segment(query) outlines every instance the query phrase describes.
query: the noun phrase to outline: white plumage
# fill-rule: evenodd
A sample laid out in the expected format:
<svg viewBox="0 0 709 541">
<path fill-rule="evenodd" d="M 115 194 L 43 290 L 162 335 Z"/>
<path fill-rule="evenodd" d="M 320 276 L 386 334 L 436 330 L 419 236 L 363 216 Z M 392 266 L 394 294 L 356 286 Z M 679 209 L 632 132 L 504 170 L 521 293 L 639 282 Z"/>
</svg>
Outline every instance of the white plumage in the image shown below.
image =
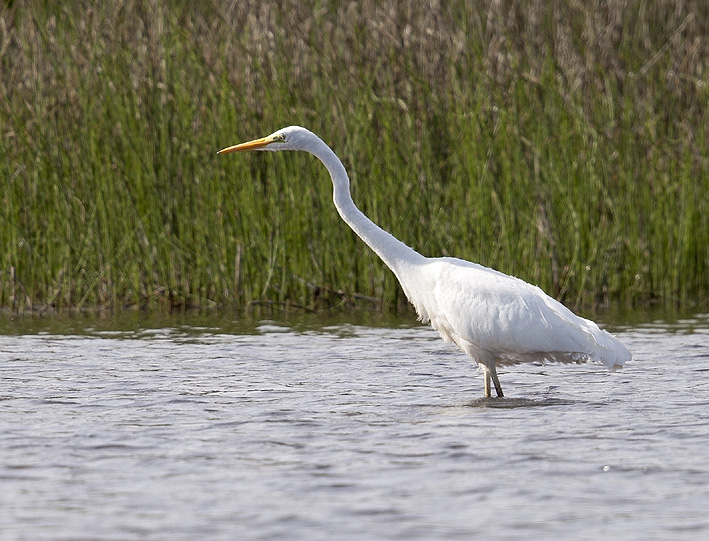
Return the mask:
<svg viewBox="0 0 709 541">
<path fill-rule="evenodd" d="M 245 150 L 301 150 L 313 154 L 325 164 L 332 178 L 334 203 L 342 218 L 364 242 L 370 246 L 395 274 L 422 321 L 430 323 L 446 341 L 454 343 L 482 368 L 485 376 L 484 395 L 489 398 L 491 379 L 499 397 L 503 395 L 495 365 L 543 361 L 570 362 L 599 361 L 610 369 L 619 368 L 632 357 L 630 352 L 614 337 L 591 321 L 578 316 L 537 287 L 516 278 L 471 262 L 454 258 L 426 258 L 371 222 L 353 203 L 349 188 L 349 179 L 342 163 L 330 148 L 316 135 L 302 127 L 292 126 L 277 131 L 269 136 L 221 150 L 219 154 Z"/>
</svg>

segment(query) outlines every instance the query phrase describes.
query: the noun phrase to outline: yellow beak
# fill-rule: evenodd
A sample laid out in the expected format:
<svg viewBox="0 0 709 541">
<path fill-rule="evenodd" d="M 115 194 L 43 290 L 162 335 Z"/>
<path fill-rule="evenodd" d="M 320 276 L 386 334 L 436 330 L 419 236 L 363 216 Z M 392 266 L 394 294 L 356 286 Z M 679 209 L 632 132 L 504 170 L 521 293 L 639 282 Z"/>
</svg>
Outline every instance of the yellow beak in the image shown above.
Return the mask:
<svg viewBox="0 0 709 541">
<path fill-rule="evenodd" d="M 265 137 L 259 139 L 231 146 L 223 149 L 217 152 L 217 154 L 224 154 L 234 152 L 252 150 L 264 148 L 264 147 L 273 142 L 273 140 L 269 137 Z"/>
</svg>

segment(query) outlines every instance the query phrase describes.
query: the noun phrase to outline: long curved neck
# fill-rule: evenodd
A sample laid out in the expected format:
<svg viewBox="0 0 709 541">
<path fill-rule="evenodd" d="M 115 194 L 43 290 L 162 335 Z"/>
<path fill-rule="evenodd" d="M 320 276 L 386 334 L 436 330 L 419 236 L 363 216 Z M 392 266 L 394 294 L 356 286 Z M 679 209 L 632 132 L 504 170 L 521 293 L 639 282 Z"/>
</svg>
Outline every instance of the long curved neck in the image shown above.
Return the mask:
<svg viewBox="0 0 709 541">
<path fill-rule="evenodd" d="M 350 191 L 349 178 L 343 164 L 337 156 L 325 143 L 320 140 L 318 146 L 308 150 L 323 162 L 331 177 L 333 184 L 333 198 L 335 206 L 341 217 L 350 227 L 384 262 L 397 276 L 401 282 L 401 271 L 406 267 L 422 263 L 426 260 L 426 258 L 375 224 L 361 211 L 357 208 L 352 199 Z"/>
</svg>

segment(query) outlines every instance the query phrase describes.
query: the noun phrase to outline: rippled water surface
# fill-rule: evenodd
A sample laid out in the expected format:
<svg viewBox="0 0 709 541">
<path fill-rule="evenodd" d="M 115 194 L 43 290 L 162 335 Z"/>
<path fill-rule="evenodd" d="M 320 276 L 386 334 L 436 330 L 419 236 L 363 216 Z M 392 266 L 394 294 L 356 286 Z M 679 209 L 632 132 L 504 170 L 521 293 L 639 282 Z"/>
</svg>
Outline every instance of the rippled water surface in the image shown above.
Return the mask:
<svg viewBox="0 0 709 541">
<path fill-rule="evenodd" d="M 114 325 L 78 320 L 57 329 L 45 320 L 5 320 L 0 339 L 0 531 L 1 539 L 476 539 L 538 539 L 558 536 L 567 539 L 709 539 L 709 315 L 613 328 L 636 357 L 621 372 L 609 373 L 599 365 L 527 365 L 504 368 L 499 372 L 507 398 L 482 400 L 482 376 L 456 349 L 444 344 L 433 330 L 409 322 L 372 326 L 339 322 L 225 324 L 221 322 Z"/>
</svg>

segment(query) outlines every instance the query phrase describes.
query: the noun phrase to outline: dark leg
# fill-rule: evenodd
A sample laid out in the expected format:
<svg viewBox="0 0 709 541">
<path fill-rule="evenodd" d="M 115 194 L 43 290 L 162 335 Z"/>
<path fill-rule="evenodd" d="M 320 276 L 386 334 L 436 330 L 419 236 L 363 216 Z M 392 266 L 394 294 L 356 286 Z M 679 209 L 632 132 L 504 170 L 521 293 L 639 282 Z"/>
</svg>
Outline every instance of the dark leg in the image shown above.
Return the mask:
<svg viewBox="0 0 709 541">
<path fill-rule="evenodd" d="M 493 363 L 492 369 L 486 372 L 487 392 L 488 392 L 487 396 L 490 396 L 489 382 L 490 376 L 494 384 L 497 395 L 497 397 L 504 397 L 502 390 L 500 382 L 497 374 L 495 365 Z"/>
</svg>

